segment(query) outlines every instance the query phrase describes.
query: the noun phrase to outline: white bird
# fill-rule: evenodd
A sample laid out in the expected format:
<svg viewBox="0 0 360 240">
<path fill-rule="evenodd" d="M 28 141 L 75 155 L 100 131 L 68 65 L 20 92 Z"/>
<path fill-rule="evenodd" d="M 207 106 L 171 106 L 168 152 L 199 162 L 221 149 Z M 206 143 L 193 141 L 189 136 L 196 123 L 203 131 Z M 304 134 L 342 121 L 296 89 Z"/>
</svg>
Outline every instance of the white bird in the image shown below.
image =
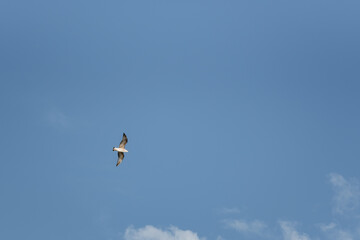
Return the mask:
<svg viewBox="0 0 360 240">
<path fill-rule="evenodd" d="M 117 151 L 118 153 L 118 160 L 116 166 L 118 166 L 122 161 L 124 157 L 124 152 L 128 152 L 129 151 L 125 149 L 125 146 L 128 141 L 127 137 L 124 132 L 123 135 L 123 137 L 119 145 L 119 148 L 117 148 L 113 147 L 113 151 Z"/>
</svg>

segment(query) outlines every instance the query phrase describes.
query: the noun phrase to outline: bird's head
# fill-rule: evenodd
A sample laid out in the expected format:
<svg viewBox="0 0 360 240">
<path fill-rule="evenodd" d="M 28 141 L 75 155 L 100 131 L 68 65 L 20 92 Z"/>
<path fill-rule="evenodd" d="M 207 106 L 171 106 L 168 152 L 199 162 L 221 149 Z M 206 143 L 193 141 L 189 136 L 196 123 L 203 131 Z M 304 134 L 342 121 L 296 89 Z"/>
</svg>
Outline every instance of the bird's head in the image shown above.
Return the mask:
<svg viewBox="0 0 360 240">
<path fill-rule="evenodd" d="M 115 146 L 114 148 L 113 146 L 113 152 L 114 150 Z"/>
</svg>

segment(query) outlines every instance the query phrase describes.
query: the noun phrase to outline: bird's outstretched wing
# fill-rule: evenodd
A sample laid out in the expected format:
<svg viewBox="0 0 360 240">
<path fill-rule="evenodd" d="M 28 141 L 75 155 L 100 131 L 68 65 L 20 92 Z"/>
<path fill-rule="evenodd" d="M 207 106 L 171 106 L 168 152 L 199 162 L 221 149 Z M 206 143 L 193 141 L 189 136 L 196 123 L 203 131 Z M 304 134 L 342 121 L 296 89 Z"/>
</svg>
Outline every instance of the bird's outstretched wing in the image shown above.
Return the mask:
<svg viewBox="0 0 360 240">
<path fill-rule="evenodd" d="M 119 145 L 119 148 L 125 148 L 125 146 L 128 141 L 127 137 L 125 133 L 123 133 L 123 137 L 122 140 Z"/>
<path fill-rule="evenodd" d="M 116 166 L 118 166 L 122 161 L 124 157 L 124 153 L 122 152 L 118 152 L 118 160 Z"/>
</svg>

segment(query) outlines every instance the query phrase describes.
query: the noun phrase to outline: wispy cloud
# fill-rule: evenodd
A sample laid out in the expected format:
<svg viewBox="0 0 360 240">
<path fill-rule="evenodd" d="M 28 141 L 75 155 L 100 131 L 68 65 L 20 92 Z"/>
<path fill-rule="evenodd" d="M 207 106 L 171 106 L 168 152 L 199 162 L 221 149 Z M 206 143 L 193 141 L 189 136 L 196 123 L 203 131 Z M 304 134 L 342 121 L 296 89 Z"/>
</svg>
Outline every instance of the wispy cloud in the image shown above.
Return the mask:
<svg viewBox="0 0 360 240">
<path fill-rule="evenodd" d="M 333 205 L 333 209 L 334 213 L 338 214 L 342 214 L 354 212 L 358 208 L 360 201 L 360 184 L 356 180 L 348 181 L 342 176 L 336 173 L 330 173 L 329 176 L 329 180 L 332 185 L 334 190 Z"/>
<path fill-rule="evenodd" d="M 150 225 L 144 226 L 146 227 L 136 229 L 136 228 L 132 227 L 128 227 L 125 232 L 124 237 L 125 240 L 197 240 L 204 239 L 198 237 L 197 233 L 193 232 L 189 230 L 182 230 L 178 228 L 173 226 L 168 229 L 164 230 L 155 227 Z"/>
<path fill-rule="evenodd" d="M 357 179 L 346 179 L 341 175 L 336 173 L 332 173 L 328 175 L 329 181 L 333 187 L 334 193 L 332 201 L 333 221 L 327 224 L 320 224 L 320 229 L 322 233 L 326 236 L 326 239 L 339 240 L 347 240 L 360 239 L 360 227 L 358 215 L 358 210 L 360 202 L 360 185 Z"/>
<path fill-rule="evenodd" d="M 310 240 L 310 239 L 307 234 L 301 233 L 298 232 L 295 228 L 295 224 L 291 222 L 285 221 L 280 221 L 279 223 L 282 230 L 284 240 Z"/>
<path fill-rule="evenodd" d="M 360 205 L 360 183 L 355 179 L 346 179 L 341 175 L 336 173 L 332 173 L 327 176 L 334 190 L 332 201 L 333 218 L 326 224 L 317 224 L 319 231 L 318 233 L 313 232 L 314 237 L 318 234 L 323 235 L 323 239 L 338 240 L 351 240 L 360 239 L 360 227 L 358 210 Z M 258 220 L 253 221 L 235 220 L 223 220 L 227 227 L 244 234 L 255 234 L 262 239 L 280 239 L 280 236 L 271 230 L 266 223 Z M 297 225 L 293 222 L 287 221 L 278 221 L 282 234 L 282 240 L 311 240 L 310 235 L 300 232 L 296 229 Z"/>
<path fill-rule="evenodd" d="M 337 230 L 339 231 L 336 231 L 335 239 L 338 240 L 352 240 L 354 239 L 351 233 L 347 231 L 341 230 Z"/>
<path fill-rule="evenodd" d="M 330 231 L 331 230 L 335 228 L 336 226 L 336 224 L 332 222 L 328 224 L 322 224 L 320 225 L 320 229 L 324 232 Z"/>
<path fill-rule="evenodd" d="M 351 230 L 345 230 L 341 228 L 336 224 L 335 223 L 331 223 L 326 225 L 321 225 L 320 228 L 324 234 L 327 238 L 327 239 L 342 240 L 353 240 L 354 238 L 354 232 L 353 234 Z M 355 235 L 359 236 L 359 234 L 356 234 L 356 231 L 355 234 Z M 357 239 L 356 237 L 355 239 Z"/>
<path fill-rule="evenodd" d="M 233 219 L 229 220 L 224 220 L 226 227 L 231 228 L 239 232 L 247 234 L 251 233 L 252 234 L 263 235 L 265 230 L 267 227 L 268 226 L 264 223 L 258 220 L 250 221 L 240 220 Z"/>
<path fill-rule="evenodd" d="M 54 127 L 58 127 L 65 128 L 70 126 L 70 118 L 62 112 L 57 110 L 53 110 L 49 112 L 48 112 L 45 117 L 46 121 L 52 126 Z"/>
<path fill-rule="evenodd" d="M 221 214 L 234 214 L 241 213 L 240 209 L 236 208 L 237 207 L 232 208 L 228 208 L 224 207 L 222 208 L 221 208 L 217 211 Z"/>
</svg>

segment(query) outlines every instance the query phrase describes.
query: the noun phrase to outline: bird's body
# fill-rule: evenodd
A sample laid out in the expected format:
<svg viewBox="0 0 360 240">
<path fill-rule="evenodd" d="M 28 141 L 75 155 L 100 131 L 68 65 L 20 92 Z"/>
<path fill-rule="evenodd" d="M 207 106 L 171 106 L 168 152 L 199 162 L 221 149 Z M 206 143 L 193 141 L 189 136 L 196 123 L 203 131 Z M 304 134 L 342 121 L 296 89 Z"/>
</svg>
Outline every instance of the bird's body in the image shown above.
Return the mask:
<svg viewBox="0 0 360 240">
<path fill-rule="evenodd" d="M 113 151 L 122 152 L 127 152 L 129 151 L 123 148 L 115 148 L 114 146 Z"/>
<path fill-rule="evenodd" d="M 118 153 L 118 160 L 116 166 L 118 166 L 122 161 L 124 157 L 124 153 L 129 151 L 125 149 L 125 146 L 128 141 L 127 137 L 124 132 L 123 134 L 123 137 L 121 142 L 120 143 L 118 148 L 113 147 L 113 151 L 117 151 Z"/>
</svg>

